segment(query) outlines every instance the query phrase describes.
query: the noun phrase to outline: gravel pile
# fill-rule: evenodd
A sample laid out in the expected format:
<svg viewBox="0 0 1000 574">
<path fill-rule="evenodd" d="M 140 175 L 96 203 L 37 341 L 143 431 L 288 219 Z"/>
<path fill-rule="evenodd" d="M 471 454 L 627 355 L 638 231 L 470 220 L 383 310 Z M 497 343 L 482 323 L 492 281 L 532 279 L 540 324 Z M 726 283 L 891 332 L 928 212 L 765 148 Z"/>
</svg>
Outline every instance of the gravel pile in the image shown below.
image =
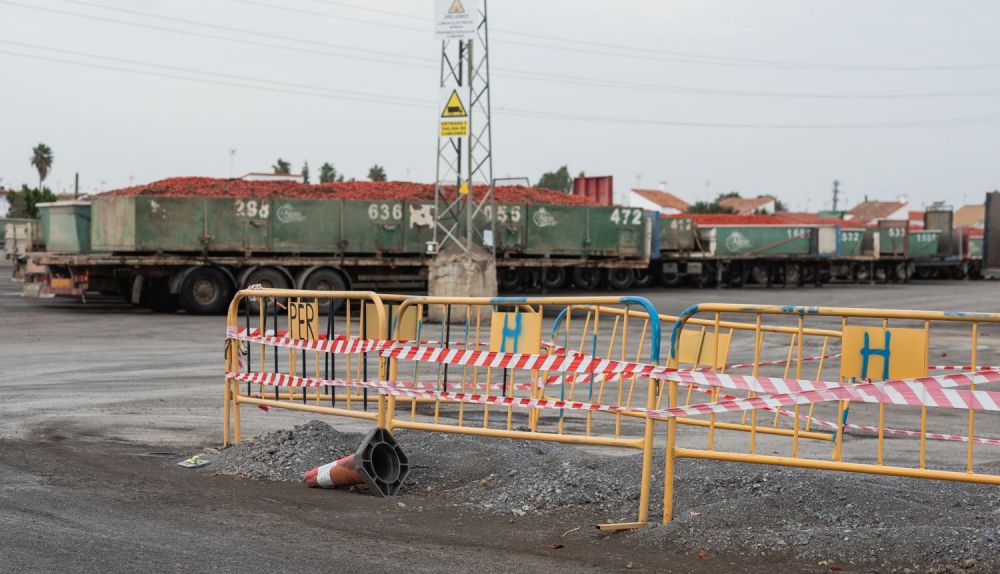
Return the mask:
<svg viewBox="0 0 1000 574">
<path fill-rule="evenodd" d="M 785 468 L 686 460 L 679 462 L 675 496 L 674 520 L 668 525 L 650 528 L 630 534 L 644 545 L 670 542 L 698 550 L 738 552 L 756 556 L 807 560 L 820 565 L 841 563 L 892 566 L 923 572 L 1000 572 L 1000 489 L 993 486 Z"/>
<path fill-rule="evenodd" d="M 628 534 L 640 550 L 644 545 L 677 544 L 697 552 L 740 554 L 776 559 L 805 560 L 817 565 L 859 564 L 926 572 L 1000 572 L 1000 487 L 693 460 L 678 461 L 674 519 L 669 525 L 648 528 Z M 447 504 L 511 518 L 529 515 L 546 515 L 569 522 L 635 521 L 641 457 L 608 455 L 563 445 L 528 441 L 505 441 L 460 435 L 399 431 L 394 434 L 411 462 L 411 473 L 401 495 L 439 498 Z M 301 481 L 304 471 L 354 452 L 363 437 L 360 433 L 340 433 L 325 423 L 314 421 L 293 429 L 266 434 L 223 451 L 208 469 L 255 479 Z M 654 465 L 651 517 L 660 517 L 662 494 L 662 457 Z"/>
<path fill-rule="evenodd" d="M 450 498 L 461 506 L 500 515 L 519 516 L 557 512 L 586 512 L 605 520 L 633 520 L 639 494 L 637 481 L 641 464 L 641 456 L 593 456 L 578 448 L 569 448 L 557 444 L 531 441 L 502 441 L 462 435 L 400 432 L 395 435 L 411 460 L 410 490 L 417 494 Z"/>
<path fill-rule="evenodd" d="M 281 430 L 243 440 L 240 444 L 224 450 L 212 459 L 212 463 L 204 469 L 220 473 L 261 480 L 302 482 L 305 471 L 349 455 L 355 452 L 363 438 L 363 434 L 339 432 L 325 423 L 315 420 L 288 430 Z"/>
</svg>

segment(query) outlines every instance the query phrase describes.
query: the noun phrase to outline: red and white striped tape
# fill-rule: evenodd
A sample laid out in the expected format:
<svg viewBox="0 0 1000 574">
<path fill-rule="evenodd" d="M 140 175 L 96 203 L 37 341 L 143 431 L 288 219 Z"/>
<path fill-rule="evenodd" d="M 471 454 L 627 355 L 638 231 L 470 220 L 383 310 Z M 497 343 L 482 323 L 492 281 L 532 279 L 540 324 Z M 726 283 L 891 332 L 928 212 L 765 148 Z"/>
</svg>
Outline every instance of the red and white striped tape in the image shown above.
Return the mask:
<svg viewBox="0 0 1000 574">
<path fill-rule="evenodd" d="M 947 370 L 970 371 L 1000 370 L 1000 366 L 982 365 L 975 366 L 971 365 L 933 365 L 928 367 L 929 370 L 936 371 Z"/>
</svg>

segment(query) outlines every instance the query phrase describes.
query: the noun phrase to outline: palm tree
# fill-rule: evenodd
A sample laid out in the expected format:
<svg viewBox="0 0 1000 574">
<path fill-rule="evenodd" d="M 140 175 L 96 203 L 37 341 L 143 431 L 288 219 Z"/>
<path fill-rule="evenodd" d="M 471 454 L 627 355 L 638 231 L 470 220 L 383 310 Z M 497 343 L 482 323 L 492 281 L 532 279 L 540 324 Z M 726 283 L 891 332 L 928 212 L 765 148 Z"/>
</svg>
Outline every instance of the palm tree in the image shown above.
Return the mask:
<svg viewBox="0 0 1000 574">
<path fill-rule="evenodd" d="M 50 147 L 43 143 L 40 143 L 32 149 L 33 154 L 31 160 L 31 164 L 37 169 L 39 176 L 39 191 L 41 191 L 43 182 L 51 169 L 54 158 L 53 153 Z"/>
<path fill-rule="evenodd" d="M 291 163 L 285 160 L 278 158 L 276 162 L 272 167 L 275 174 L 290 174 L 291 167 Z"/>
<path fill-rule="evenodd" d="M 370 169 L 368 175 L 368 179 L 374 182 L 383 182 L 387 180 L 385 171 L 383 167 L 375 163 Z"/>
</svg>

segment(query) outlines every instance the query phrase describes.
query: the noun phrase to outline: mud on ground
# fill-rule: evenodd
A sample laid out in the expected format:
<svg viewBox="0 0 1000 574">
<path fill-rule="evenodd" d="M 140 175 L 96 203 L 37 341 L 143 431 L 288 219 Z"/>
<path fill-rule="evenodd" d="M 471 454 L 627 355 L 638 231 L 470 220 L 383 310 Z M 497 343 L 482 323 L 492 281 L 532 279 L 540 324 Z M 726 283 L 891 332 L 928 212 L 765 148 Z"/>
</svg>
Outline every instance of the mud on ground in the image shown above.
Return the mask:
<svg viewBox="0 0 1000 574">
<path fill-rule="evenodd" d="M 1000 572 L 1000 489 L 988 486 L 727 463 L 681 460 L 677 471 L 675 519 L 668 525 L 645 529 L 623 536 L 639 552 L 677 545 L 691 552 L 741 553 L 763 559 L 868 568 Z M 401 430 L 395 433 L 413 468 L 399 499 L 405 506 L 433 499 L 449 506 L 505 517 L 535 516 L 566 524 L 634 521 L 639 495 L 640 456 L 611 455 L 558 444 L 484 439 L 477 437 Z M 341 433 L 319 420 L 266 434 L 221 452 L 215 464 L 204 471 L 250 478 L 301 483 L 304 471 L 355 451 L 363 436 L 357 433 Z M 661 488 L 654 488 L 654 517 L 660 513 Z M 662 472 L 654 475 L 654 484 L 662 485 Z"/>
</svg>

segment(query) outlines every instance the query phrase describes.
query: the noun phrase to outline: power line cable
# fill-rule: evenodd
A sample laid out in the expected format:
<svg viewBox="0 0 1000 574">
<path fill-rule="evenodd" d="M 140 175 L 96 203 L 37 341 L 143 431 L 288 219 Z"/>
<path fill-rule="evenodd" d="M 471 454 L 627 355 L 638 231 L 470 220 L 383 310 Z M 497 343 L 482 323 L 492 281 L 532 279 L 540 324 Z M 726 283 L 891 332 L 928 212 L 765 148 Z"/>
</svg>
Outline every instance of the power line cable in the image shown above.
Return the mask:
<svg viewBox="0 0 1000 574">
<path fill-rule="evenodd" d="M 0 54 L 11 56 L 105 70 L 155 77 L 188 81 L 230 87 L 244 88 L 277 93 L 322 97 L 329 99 L 338 99 L 399 106 L 429 108 L 433 106 L 433 102 L 429 100 L 425 101 L 419 100 L 406 101 L 392 96 L 374 96 L 361 93 L 354 95 L 342 90 L 337 90 L 343 93 L 337 95 L 314 91 L 293 90 L 291 89 L 221 81 L 208 78 L 196 78 L 174 74 L 164 73 L 145 70 L 138 70 L 103 64 L 70 60 L 60 58 L 0 50 Z M 150 67 L 160 67 L 155 64 L 141 64 Z M 211 74 L 211 72 L 196 72 L 200 74 Z"/>
<path fill-rule="evenodd" d="M 789 92 L 746 90 L 658 84 L 631 81 L 605 80 L 591 77 L 499 67 L 494 67 L 494 72 L 497 76 L 549 83 L 590 86 L 612 89 L 626 89 L 665 93 L 676 93 L 698 95 L 800 99 L 918 99 L 995 96 L 1000 90 L 992 89 L 946 92 L 869 94 Z M 345 57 L 371 62 L 426 69 L 437 69 L 437 60 L 397 52 L 381 51 L 375 52 L 390 57 L 406 58 L 426 64 L 405 63 L 366 56 L 361 56 L 215 35 L 67 11 L 28 5 L 9 0 L 0 0 L 0 4 L 5 4 L 99 21 L 228 42 L 338 57 Z M 364 49 L 273 34 L 258 31 L 170 17 L 133 10 L 107 7 L 75 0 L 64 0 L 93 7 L 97 7 L 144 17 L 161 19 L 255 36 L 269 36 L 285 40 L 335 48 L 366 52 Z"/>
<path fill-rule="evenodd" d="M 77 17 L 91 20 L 117 24 L 139 28 L 174 33 L 194 37 L 200 37 L 232 43 L 265 47 L 312 54 L 350 58 L 356 60 L 390 64 L 413 68 L 420 67 L 431 69 L 437 69 L 436 65 L 422 65 L 415 63 L 407 63 L 353 54 L 342 54 L 334 52 L 301 47 L 296 47 L 266 42 L 217 35 L 136 22 L 57 9 L 25 4 L 9 0 L 0 0 L 0 4 L 10 5 L 28 9 Z"/>
<path fill-rule="evenodd" d="M 103 55 L 75 50 L 68 50 L 26 43 L 0 39 L 0 44 L 6 44 L 19 47 L 58 53 L 62 54 L 104 60 L 119 63 L 164 69 L 170 71 L 189 73 L 244 81 L 248 81 L 294 88 L 329 92 L 355 96 L 397 100 L 421 104 L 432 104 L 432 100 L 425 100 L 400 96 L 393 96 L 375 93 L 313 85 L 296 82 L 285 82 L 276 80 L 239 75 L 225 72 L 211 71 L 165 64 L 151 63 L 138 60 Z"/>
<path fill-rule="evenodd" d="M 679 63 L 772 68 L 835 71 L 875 71 L 890 72 L 935 71 L 968 71 L 999 68 L 1000 63 L 944 65 L 890 65 L 844 64 L 719 56 L 682 51 L 649 48 L 612 43 L 573 39 L 546 34 L 529 33 L 493 26 L 493 41 L 530 47 L 648 60 L 659 60 Z M 238 3 L 351 21 L 427 33 L 426 29 L 355 18 L 319 11 L 288 7 L 255 0 L 229 0 Z M 496 37 L 496 33 L 507 35 L 629 52 L 637 52 L 632 54 L 618 54 L 528 42 L 519 42 Z M 431 21 L 432 19 L 394 11 L 373 8 L 335 0 L 310 0 L 317 3 L 340 6 L 423 21 Z M 649 54 L 658 54 L 668 58 L 658 58 Z"/>
<path fill-rule="evenodd" d="M 542 111 L 500 107 L 493 110 L 498 113 L 515 117 L 547 120 L 580 121 L 629 125 L 713 128 L 796 130 L 854 130 L 937 127 L 971 125 L 1000 120 L 1000 114 L 913 121 L 839 124 L 781 124 L 757 123 L 701 122 L 678 120 L 663 120 L 652 118 L 628 118 L 597 115 Z M 337 90 L 338 94 L 324 93 L 332 90 L 327 88 L 300 86 L 297 90 L 215 80 L 208 78 L 198 78 L 129 68 L 0 50 L 0 54 L 127 73 L 225 86 L 260 90 L 272 92 L 366 102 L 427 109 L 434 109 L 435 102 L 428 100 L 420 100 Z M 222 76 L 214 72 L 193 69 L 190 73 Z M 156 68 L 163 67 L 157 64 L 132 61 L 139 65 Z M 77 52 L 78 56 L 98 58 L 104 57 Z M 274 82 L 244 77 L 239 78 L 256 82 Z M 59 50 L 65 54 L 72 51 Z"/>
</svg>

